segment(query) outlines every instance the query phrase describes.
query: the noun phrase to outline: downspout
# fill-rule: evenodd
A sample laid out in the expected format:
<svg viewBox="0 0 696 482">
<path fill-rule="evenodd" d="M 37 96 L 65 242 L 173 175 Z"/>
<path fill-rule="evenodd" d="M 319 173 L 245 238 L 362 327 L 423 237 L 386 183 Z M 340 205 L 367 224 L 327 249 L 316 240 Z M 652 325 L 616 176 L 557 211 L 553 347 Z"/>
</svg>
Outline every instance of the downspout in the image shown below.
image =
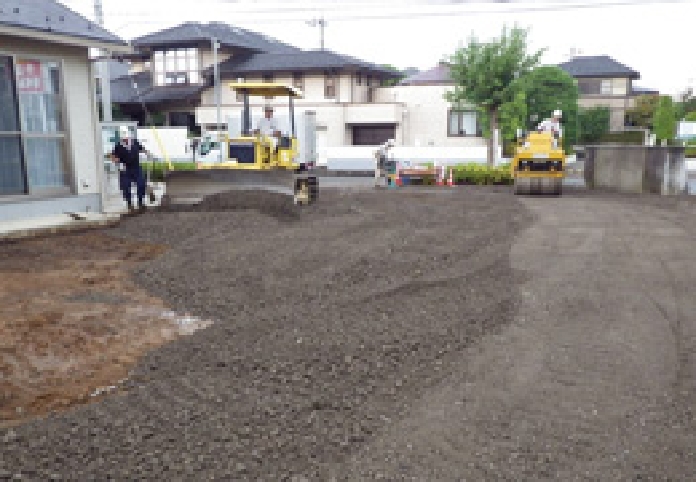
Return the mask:
<svg viewBox="0 0 696 482">
<path fill-rule="evenodd" d="M 99 114 L 96 99 L 96 64 L 91 61 L 89 70 L 90 72 L 90 100 L 92 107 L 92 115 L 95 120 L 94 125 L 95 144 L 97 169 L 97 181 L 99 192 L 99 203 L 98 212 L 101 214 L 106 214 L 105 210 L 107 201 L 106 188 L 107 188 L 106 175 L 103 156 L 104 148 L 101 126 L 99 119 Z"/>
</svg>

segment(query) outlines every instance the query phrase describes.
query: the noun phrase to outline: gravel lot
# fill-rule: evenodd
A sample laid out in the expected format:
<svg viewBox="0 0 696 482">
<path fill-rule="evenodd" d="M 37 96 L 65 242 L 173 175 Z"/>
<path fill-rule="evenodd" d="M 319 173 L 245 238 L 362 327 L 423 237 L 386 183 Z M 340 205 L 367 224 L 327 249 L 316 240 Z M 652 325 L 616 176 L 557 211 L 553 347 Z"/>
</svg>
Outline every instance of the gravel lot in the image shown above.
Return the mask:
<svg viewBox="0 0 696 482">
<path fill-rule="evenodd" d="M 107 232 L 121 238 L 169 244 L 169 251 L 133 271 L 136 282 L 177 311 L 217 320 L 211 327 L 153 351 L 141 361 L 130 380 L 130 389 L 93 405 L 1 432 L 0 478 L 21 474 L 25 479 L 114 480 L 464 480 L 688 479 L 696 470 L 693 416 L 696 336 L 692 295 L 696 258 L 689 248 L 694 232 L 693 202 L 640 197 L 568 195 L 560 199 L 518 199 L 505 188 L 469 188 L 452 190 L 381 192 L 323 191 L 318 205 L 299 211 L 267 196 L 247 196 L 238 210 L 240 193 L 213 198 L 195 209 L 145 214 Z"/>
</svg>

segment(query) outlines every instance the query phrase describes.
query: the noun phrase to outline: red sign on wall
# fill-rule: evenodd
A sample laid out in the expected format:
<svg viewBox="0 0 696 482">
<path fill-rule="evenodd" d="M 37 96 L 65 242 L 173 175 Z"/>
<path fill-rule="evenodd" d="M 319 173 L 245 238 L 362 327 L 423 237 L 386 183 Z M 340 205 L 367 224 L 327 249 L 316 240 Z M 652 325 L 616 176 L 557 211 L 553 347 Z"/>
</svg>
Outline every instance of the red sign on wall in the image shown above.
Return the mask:
<svg viewBox="0 0 696 482">
<path fill-rule="evenodd" d="M 17 87 L 19 92 L 26 93 L 36 93 L 44 91 L 43 79 L 41 65 L 40 61 L 31 61 L 21 60 L 16 63 L 17 77 Z"/>
</svg>

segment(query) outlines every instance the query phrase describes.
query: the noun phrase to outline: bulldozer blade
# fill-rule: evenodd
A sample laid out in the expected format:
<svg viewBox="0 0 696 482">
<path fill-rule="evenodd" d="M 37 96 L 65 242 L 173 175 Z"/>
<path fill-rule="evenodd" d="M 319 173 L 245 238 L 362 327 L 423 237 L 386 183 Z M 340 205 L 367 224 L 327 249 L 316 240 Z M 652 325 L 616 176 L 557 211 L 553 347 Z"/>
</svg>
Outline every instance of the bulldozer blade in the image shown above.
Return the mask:
<svg viewBox="0 0 696 482">
<path fill-rule="evenodd" d="M 204 169 L 192 171 L 170 171 L 165 178 L 166 189 L 165 196 L 167 204 L 198 204 L 207 196 L 235 190 L 260 190 L 287 195 L 291 202 L 296 199 L 297 184 L 308 178 L 316 186 L 316 179 L 312 174 L 294 172 L 289 170 L 260 170 L 222 169 Z"/>
</svg>

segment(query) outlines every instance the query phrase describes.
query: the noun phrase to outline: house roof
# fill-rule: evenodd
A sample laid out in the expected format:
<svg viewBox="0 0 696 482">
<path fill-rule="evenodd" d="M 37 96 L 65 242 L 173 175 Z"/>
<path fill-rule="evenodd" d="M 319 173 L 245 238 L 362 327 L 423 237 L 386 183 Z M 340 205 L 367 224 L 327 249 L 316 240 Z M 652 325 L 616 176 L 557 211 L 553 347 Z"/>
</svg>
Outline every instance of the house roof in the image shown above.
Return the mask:
<svg viewBox="0 0 696 482">
<path fill-rule="evenodd" d="M 81 39 L 122 46 L 128 45 L 125 41 L 63 5 L 53 0 L 3 0 L 0 6 L 0 27 L 7 26 Z"/>
<path fill-rule="evenodd" d="M 257 52 L 265 52 L 288 53 L 299 51 L 296 47 L 283 43 L 273 38 L 254 32 L 220 22 L 201 23 L 197 22 L 187 22 L 177 26 L 136 38 L 132 43 L 137 48 L 149 48 L 177 44 L 184 44 L 210 42 L 213 37 L 217 39 L 223 47 L 235 47 Z"/>
<path fill-rule="evenodd" d="M 450 75 L 450 68 L 448 64 L 441 62 L 435 67 L 426 71 L 417 73 L 408 77 L 400 82 L 399 85 L 433 85 L 452 84 L 453 82 Z"/>
<path fill-rule="evenodd" d="M 659 95 L 659 90 L 657 89 L 642 87 L 636 86 L 632 86 L 632 93 L 635 95 Z"/>
<path fill-rule="evenodd" d="M 557 65 L 572 76 L 577 78 L 582 77 L 627 77 L 633 79 L 640 79 L 640 74 L 634 70 L 606 55 L 600 56 L 578 56 L 567 62 Z"/>
<path fill-rule="evenodd" d="M 229 76 L 268 72 L 286 72 L 337 69 L 351 69 L 369 72 L 386 78 L 399 77 L 399 73 L 366 61 L 326 50 L 318 50 L 302 51 L 298 50 L 291 53 L 263 53 L 244 58 L 233 57 L 220 64 L 220 74 L 229 77 Z"/>
<path fill-rule="evenodd" d="M 179 101 L 192 99 L 197 99 L 205 86 L 200 85 L 162 86 L 153 86 L 151 76 L 149 72 L 142 72 L 132 75 L 128 75 L 115 79 L 111 83 L 111 99 L 114 104 L 138 104 L 142 103 L 149 104 L 160 103 L 170 101 Z M 138 88 L 133 85 L 134 81 Z"/>
</svg>

